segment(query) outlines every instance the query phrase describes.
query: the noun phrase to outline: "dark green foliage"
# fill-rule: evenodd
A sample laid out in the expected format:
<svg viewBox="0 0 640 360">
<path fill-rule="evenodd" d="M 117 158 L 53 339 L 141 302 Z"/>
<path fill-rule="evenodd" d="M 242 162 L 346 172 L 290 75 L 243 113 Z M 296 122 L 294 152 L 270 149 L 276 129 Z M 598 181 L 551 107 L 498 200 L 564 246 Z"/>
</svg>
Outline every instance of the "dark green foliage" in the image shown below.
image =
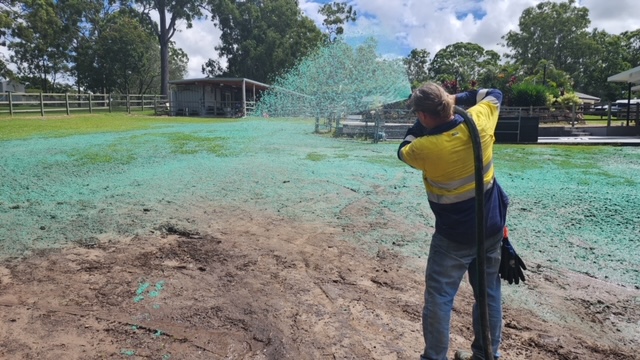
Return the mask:
<svg viewBox="0 0 640 360">
<path fill-rule="evenodd" d="M 270 82 L 285 72 L 323 43 L 325 37 L 311 19 L 303 15 L 298 6 L 297 1 L 287 0 L 208 0 L 214 25 L 222 31 L 221 44 L 216 49 L 221 58 L 227 57 L 228 65 L 224 75 L 236 77 L 244 77 L 263 82 Z M 215 66 L 215 62 L 208 62 L 202 72 L 216 75 L 220 69 Z"/>
<path fill-rule="evenodd" d="M 522 83 L 511 86 L 512 94 L 510 106 L 544 106 L 546 103 L 548 90 L 545 86 L 528 83 Z"/>
<path fill-rule="evenodd" d="M 345 2 L 334 2 L 325 4 L 320 8 L 319 13 L 325 17 L 323 24 L 327 30 L 329 41 L 335 41 L 336 37 L 342 35 L 344 31 L 343 25 L 350 21 L 355 22 L 357 18 L 357 12 L 353 9 L 352 5 L 349 5 Z"/>
<path fill-rule="evenodd" d="M 503 38 L 506 44 L 512 51 L 507 57 L 519 62 L 529 71 L 533 70 L 542 60 L 549 60 L 558 68 L 572 75 L 582 70 L 582 58 L 588 54 L 587 46 L 588 30 L 590 23 L 588 8 L 576 5 L 576 0 L 569 0 L 566 2 L 558 3 L 550 1 L 543 2 L 535 6 L 525 9 L 519 20 L 519 31 L 509 31 Z"/>
<path fill-rule="evenodd" d="M 436 53 L 430 65 L 430 77 L 438 82 L 451 81 L 456 81 L 460 89 L 464 89 L 470 86 L 473 81 L 477 81 L 487 69 L 497 68 L 501 56 L 493 50 L 486 50 L 478 44 L 466 42 L 459 42 L 454 44 L 449 45 Z"/>
<path fill-rule="evenodd" d="M 52 91 L 48 86 L 50 81 L 55 85 L 60 76 L 68 70 L 69 52 L 72 38 L 69 30 L 76 24 L 70 23 L 65 23 L 62 11 L 66 2 L 55 2 L 51 0 L 26 0 L 21 3 L 21 17 L 23 21 L 15 22 L 11 32 L 13 40 L 7 47 L 14 52 L 9 59 L 16 65 L 19 76 L 39 77 L 41 81 L 40 88 L 45 92 Z"/>
<path fill-rule="evenodd" d="M 404 59 L 404 63 L 407 69 L 407 73 L 412 89 L 417 88 L 423 83 L 429 79 L 429 61 L 430 53 L 425 49 L 413 49 L 409 55 Z"/>
</svg>

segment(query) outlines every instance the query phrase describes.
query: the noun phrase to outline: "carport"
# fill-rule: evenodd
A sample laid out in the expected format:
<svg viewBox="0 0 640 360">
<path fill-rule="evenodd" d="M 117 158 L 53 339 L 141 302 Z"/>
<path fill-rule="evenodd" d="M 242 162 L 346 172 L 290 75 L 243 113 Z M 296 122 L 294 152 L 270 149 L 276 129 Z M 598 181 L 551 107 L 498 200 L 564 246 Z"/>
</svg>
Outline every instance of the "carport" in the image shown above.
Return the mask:
<svg viewBox="0 0 640 360">
<path fill-rule="evenodd" d="M 623 72 L 609 77 L 607 81 L 609 82 L 628 83 L 628 89 L 627 117 L 627 126 L 629 126 L 629 121 L 631 113 L 631 93 L 634 88 L 634 84 L 640 83 L 640 66 L 639 66 Z M 636 119 L 636 123 L 639 121 Z"/>
</svg>

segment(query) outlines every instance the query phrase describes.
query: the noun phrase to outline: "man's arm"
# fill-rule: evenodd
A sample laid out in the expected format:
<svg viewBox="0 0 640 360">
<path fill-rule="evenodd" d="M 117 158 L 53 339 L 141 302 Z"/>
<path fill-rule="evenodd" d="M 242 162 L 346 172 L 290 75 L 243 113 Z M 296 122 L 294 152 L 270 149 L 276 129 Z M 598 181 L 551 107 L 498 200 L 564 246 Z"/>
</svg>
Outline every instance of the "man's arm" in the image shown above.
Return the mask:
<svg viewBox="0 0 640 360">
<path fill-rule="evenodd" d="M 455 95 L 456 104 L 458 105 L 471 107 L 481 102 L 486 101 L 494 105 L 499 109 L 502 102 L 502 98 L 503 96 L 501 91 L 497 89 L 482 89 L 478 90 L 473 90 L 461 93 Z"/>
<path fill-rule="evenodd" d="M 402 148 L 408 145 L 412 142 L 418 138 L 426 135 L 428 130 L 428 129 L 423 126 L 417 119 L 414 125 L 408 129 L 403 140 L 398 149 L 397 154 L 398 158 L 404 162 L 406 162 L 402 157 Z"/>
</svg>

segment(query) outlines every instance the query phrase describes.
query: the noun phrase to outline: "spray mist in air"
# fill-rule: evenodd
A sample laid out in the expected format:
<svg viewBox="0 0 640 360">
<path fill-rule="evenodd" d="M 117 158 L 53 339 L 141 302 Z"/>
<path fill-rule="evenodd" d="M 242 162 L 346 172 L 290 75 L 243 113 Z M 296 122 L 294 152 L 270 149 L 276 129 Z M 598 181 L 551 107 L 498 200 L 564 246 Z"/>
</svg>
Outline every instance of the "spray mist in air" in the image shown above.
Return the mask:
<svg viewBox="0 0 640 360">
<path fill-rule="evenodd" d="M 295 67 L 278 78 L 270 89 L 264 93 L 253 115 L 275 117 L 325 117 L 331 114 L 354 114 L 373 109 L 383 105 L 407 99 L 411 93 L 410 83 L 402 59 L 382 59 L 376 52 L 377 43 L 373 38 L 369 38 L 361 45 L 354 47 L 339 39 L 319 49 L 299 62 Z"/>
</svg>

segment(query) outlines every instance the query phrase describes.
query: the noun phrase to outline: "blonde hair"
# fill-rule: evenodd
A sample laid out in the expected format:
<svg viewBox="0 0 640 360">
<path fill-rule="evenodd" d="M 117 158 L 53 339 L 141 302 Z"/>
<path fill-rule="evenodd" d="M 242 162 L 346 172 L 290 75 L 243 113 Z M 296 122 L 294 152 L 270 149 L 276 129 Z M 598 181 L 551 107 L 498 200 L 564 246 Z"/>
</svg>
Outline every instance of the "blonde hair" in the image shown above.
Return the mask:
<svg viewBox="0 0 640 360">
<path fill-rule="evenodd" d="M 425 84 L 421 87 L 413 91 L 412 95 L 409 101 L 412 111 L 417 112 L 419 111 L 427 114 L 432 117 L 441 121 L 448 121 L 453 117 L 454 109 L 454 105 L 450 98 L 449 94 L 440 85 L 430 82 Z"/>
</svg>

